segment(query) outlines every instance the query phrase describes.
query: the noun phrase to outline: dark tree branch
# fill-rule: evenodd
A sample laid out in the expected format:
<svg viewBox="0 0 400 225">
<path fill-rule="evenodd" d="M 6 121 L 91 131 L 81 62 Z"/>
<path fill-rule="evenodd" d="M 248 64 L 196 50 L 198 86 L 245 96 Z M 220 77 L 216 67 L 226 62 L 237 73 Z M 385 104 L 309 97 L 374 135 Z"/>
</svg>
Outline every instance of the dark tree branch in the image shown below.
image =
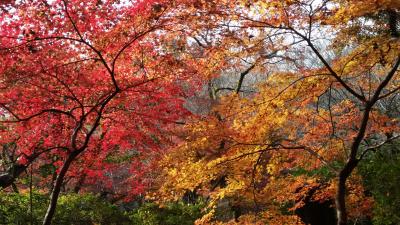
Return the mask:
<svg viewBox="0 0 400 225">
<path fill-rule="evenodd" d="M 359 163 L 360 159 L 357 159 L 357 154 L 361 143 L 365 136 L 366 131 L 372 109 L 375 104 L 379 99 L 379 97 L 382 91 L 388 84 L 395 74 L 400 64 L 400 57 L 399 55 L 394 65 L 385 78 L 379 85 L 370 100 L 366 101 L 365 108 L 359 129 L 356 137 L 355 137 L 351 147 L 350 156 L 349 154 L 348 160 L 343 168 L 339 174 L 339 178 L 338 187 L 335 200 L 338 221 L 337 225 L 347 225 L 348 219 L 345 200 L 346 182 L 348 178 Z"/>
<path fill-rule="evenodd" d="M 251 72 L 251 70 L 255 68 L 256 63 L 255 63 L 252 65 L 247 69 L 240 74 L 239 80 L 236 88 L 235 91 L 236 94 L 239 94 L 241 88 L 244 80 L 245 76 Z"/>
<path fill-rule="evenodd" d="M 358 161 L 360 161 L 364 158 L 366 154 L 370 152 L 374 152 L 378 149 L 389 143 L 390 143 L 395 140 L 399 138 L 400 138 L 400 135 L 396 135 L 398 136 L 394 136 L 385 140 L 380 143 L 373 146 L 367 147 L 361 154 L 358 159 Z"/>
<path fill-rule="evenodd" d="M 66 115 L 71 118 L 75 120 L 77 119 L 69 112 L 57 109 L 45 109 L 35 114 L 22 118 L 16 114 L 8 107 L 5 104 L 1 103 L 0 102 L 0 106 L 7 110 L 10 114 L 14 116 L 17 120 L 11 121 L 0 121 L 0 122 L 5 123 L 12 123 L 19 122 L 28 121 L 34 118 L 42 115 L 48 113 L 53 113 Z"/>
</svg>

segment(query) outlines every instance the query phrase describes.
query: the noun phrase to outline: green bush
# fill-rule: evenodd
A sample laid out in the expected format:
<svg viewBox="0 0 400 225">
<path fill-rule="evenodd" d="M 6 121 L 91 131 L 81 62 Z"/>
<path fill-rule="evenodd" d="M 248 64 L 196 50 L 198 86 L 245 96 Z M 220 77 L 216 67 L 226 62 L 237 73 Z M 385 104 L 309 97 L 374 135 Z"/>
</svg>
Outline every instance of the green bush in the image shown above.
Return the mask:
<svg viewBox="0 0 400 225">
<path fill-rule="evenodd" d="M 32 197 L 33 209 L 32 214 L 30 211 L 30 198 L 28 194 L 4 193 L 0 191 L 0 224 L 7 224 L 23 225 L 30 224 L 31 219 L 33 224 L 41 224 L 41 219 L 45 213 L 45 211 L 47 204 L 47 197 L 43 195 L 37 193 L 33 193 Z"/>
<path fill-rule="evenodd" d="M 373 223 L 375 225 L 395 225 L 400 224 L 400 156 L 399 143 L 395 143 L 390 145 L 386 145 L 378 150 L 375 154 L 370 154 L 360 166 L 360 171 L 364 179 L 365 185 L 367 189 L 373 197 L 375 201 Z"/>
<path fill-rule="evenodd" d="M 59 200 L 55 217 L 53 224 L 58 225 L 67 225 L 71 224 L 76 225 L 99 224 L 115 225 L 130 224 L 129 217 L 125 216 L 123 211 L 118 209 L 118 207 L 93 195 L 84 195 L 70 194 L 61 196 Z"/>
<path fill-rule="evenodd" d="M 157 204 L 153 203 L 146 203 L 137 209 L 130 213 L 130 217 L 132 224 L 151 225 L 190 225 L 194 224 L 194 221 L 202 216 L 202 210 L 206 205 L 201 201 L 195 204 L 186 204 L 182 202 L 174 203 L 170 203 L 161 208 Z"/>
<path fill-rule="evenodd" d="M 195 204 L 186 204 L 182 202 L 167 204 L 163 209 L 154 203 L 145 203 L 141 206 L 131 211 L 124 211 L 120 208 L 92 194 L 65 194 L 59 198 L 55 216 L 52 224 L 57 225 L 153 225 L 185 225 L 193 224 L 195 220 L 201 216 L 201 209 L 206 205 L 201 202 Z M 21 194 L 0 192 L 0 224 L 9 225 L 22 225 L 33 224 L 37 225 L 42 224 L 42 220 L 46 212 L 48 204 L 48 196 L 34 192 L 32 196 L 33 210 L 31 214 L 30 209 L 30 194 Z"/>
<path fill-rule="evenodd" d="M 59 199 L 55 216 L 52 224 L 57 225 L 73 225 L 108 224 L 112 225 L 127 224 L 131 224 L 129 218 L 120 210 L 115 206 L 93 195 L 87 194 L 85 195 L 69 194 L 67 195 L 62 195 Z M 47 208 L 48 197 L 44 195 L 36 193 L 32 194 L 33 210 L 31 215 L 30 210 L 30 199 L 29 194 L 4 193 L 0 192 L 0 224 L 21 225 L 31 224 L 41 224 Z"/>
</svg>

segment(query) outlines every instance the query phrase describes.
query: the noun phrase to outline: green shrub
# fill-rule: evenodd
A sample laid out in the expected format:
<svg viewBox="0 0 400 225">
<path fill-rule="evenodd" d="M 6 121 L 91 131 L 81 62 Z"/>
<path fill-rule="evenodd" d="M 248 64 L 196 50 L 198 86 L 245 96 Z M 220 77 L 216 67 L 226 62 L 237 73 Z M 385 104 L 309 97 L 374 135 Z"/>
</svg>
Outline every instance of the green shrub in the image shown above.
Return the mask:
<svg viewBox="0 0 400 225">
<path fill-rule="evenodd" d="M 129 218 L 120 210 L 115 206 L 93 195 L 87 194 L 83 195 L 71 194 L 60 196 L 57 207 L 55 216 L 52 224 L 57 225 L 80 225 L 101 224 L 110 225 L 131 224 Z M 32 196 L 33 208 L 32 215 L 30 212 L 30 199 L 29 194 L 24 194 L 6 193 L 0 192 L 0 224 L 21 225 L 31 224 L 41 224 L 47 208 L 48 198 L 46 195 L 35 193 Z"/>
<path fill-rule="evenodd" d="M 118 207 L 93 195 L 88 194 L 84 195 L 72 194 L 61 196 L 59 200 L 55 217 L 53 224 L 58 225 L 80 225 L 97 224 L 114 225 L 130 224 L 129 217 L 125 216 L 123 211 L 118 209 Z"/>
<path fill-rule="evenodd" d="M 31 219 L 33 224 L 41 224 L 41 219 L 45 213 L 45 211 L 47 204 L 47 197 L 43 195 L 37 193 L 33 193 L 32 196 L 33 210 L 31 214 L 30 209 L 30 199 L 29 194 L 25 194 L 7 193 L 0 192 L 0 224 L 7 224 L 23 225 L 30 224 Z"/>
<path fill-rule="evenodd" d="M 60 196 L 52 225 L 140 225 L 186 225 L 193 224 L 195 220 L 201 216 L 201 209 L 206 205 L 200 202 L 196 204 L 186 204 L 182 202 L 167 204 L 163 209 L 154 203 L 146 203 L 139 207 L 131 211 L 127 212 L 108 202 L 101 198 L 91 194 L 66 194 Z M 46 212 L 48 204 L 48 196 L 34 192 L 32 196 L 33 210 L 31 214 L 30 209 L 30 197 L 29 193 L 25 194 L 7 193 L 0 191 L 0 224 L 9 225 L 22 225 L 33 224 L 37 225 L 42 224 L 42 220 Z"/>
<path fill-rule="evenodd" d="M 398 142 L 390 145 L 386 145 L 380 149 L 374 154 L 370 154 L 360 166 L 360 171 L 364 179 L 365 185 L 367 189 L 373 197 L 375 202 L 374 209 L 374 214 L 373 221 L 374 225 L 395 225 L 400 224 L 400 156 L 400 152 Z"/>
<path fill-rule="evenodd" d="M 194 221 L 202 216 L 202 210 L 206 205 L 201 201 L 195 204 L 186 204 L 182 202 L 170 203 L 161 208 L 157 204 L 153 203 L 146 203 L 137 209 L 130 213 L 130 217 L 132 224 L 151 225 L 190 225 L 194 224 Z"/>
</svg>

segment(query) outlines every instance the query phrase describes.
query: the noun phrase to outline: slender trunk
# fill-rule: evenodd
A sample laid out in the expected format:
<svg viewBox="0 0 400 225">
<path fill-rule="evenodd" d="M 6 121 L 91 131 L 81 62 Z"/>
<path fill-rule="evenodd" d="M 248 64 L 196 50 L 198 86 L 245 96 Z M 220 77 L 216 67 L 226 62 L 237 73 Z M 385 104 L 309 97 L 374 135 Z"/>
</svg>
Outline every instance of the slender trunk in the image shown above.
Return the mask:
<svg viewBox="0 0 400 225">
<path fill-rule="evenodd" d="M 360 159 L 357 159 L 357 154 L 361 143 L 365 136 L 370 115 L 373 107 L 377 101 L 381 98 L 380 95 L 383 89 L 388 85 L 390 81 L 394 76 L 396 72 L 400 65 L 400 55 L 399 55 L 394 65 L 384 80 L 381 82 L 370 100 L 366 102 L 365 109 L 358 133 L 353 142 L 351 147 L 351 151 L 347 162 L 345 166 L 339 174 L 339 178 L 335 200 L 336 205 L 337 217 L 337 225 L 347 225 L 348 220 L 345 202 L 346 181 L 358 164 Z"/>
<path fill-rule="evenodd" d="M 337 225 L 347 225 L 348 221 L 348 217 L 346 209 L 346 204 L 345 200 L 346 194 L 346 182 L 349 177 L 353 171 L 357 167 L 359 160 L 357 158 L 357 154 L 361 143 L 365 135 L 369 119 L 370 113 L 372 109 L 373 103 L 368 102 L 365 108 L 358 133 L 353 142 L 351 148 L 350 154 L 348 160 L 343 168 L 340 172 L 338 178 L 338 182 L 335 199 L 337 218 Z"/>
<path fill-rule="evenodd" d="M 30 224 L 33 225 L 33 195 L 32 197 L 33 193 L 33 164 L 31 164 L 30 173 L 29 190 L 30 197 L 29 201 L 30 199 L 30 208 L 29 206 L 30 212 Z"/>
<path fill-rule="evenodd" d="M 65 161 L 56 179 L 50 198 L 50 203 L 43 221 L 43 225 L 50 225 L 55 212 L 56 207 L 62 184 L 65 176 L 71 164 L 75 159 L 82 151 L 77 150 L 69 154 L 69 155 Z"/>
<path fill-rule="evenodd" d="M 242 86 L 245 76 L 255 67 L 255 64 L 251 65 L 250 67 L 240 74 L 240 76 L 237 86 L 235 90 L 235 93 L 238 94 L 240 93 L 240 90 Z"/>
<path fill-rule="evenodd" d="M 51 193 L 54 187 L 55 181 L 57 177 L 57 171 L 55 170 L 52 174 L 52 176 L 49 189 L 49 193 Z"/>
<path fill-rule="evenodd" d="M 346 182 L 348 178 L 351 174 L 359 162 L 355 160 L 349 160 L 343 169 L 340 171 L 338 179 L 337 189 L 335 199 L 337 218 L 337 225 L 347 225 L 348 221 L 348 216 L 346 208 L 346 199 L 345 201 L 346 193 Z"/>
</svg>

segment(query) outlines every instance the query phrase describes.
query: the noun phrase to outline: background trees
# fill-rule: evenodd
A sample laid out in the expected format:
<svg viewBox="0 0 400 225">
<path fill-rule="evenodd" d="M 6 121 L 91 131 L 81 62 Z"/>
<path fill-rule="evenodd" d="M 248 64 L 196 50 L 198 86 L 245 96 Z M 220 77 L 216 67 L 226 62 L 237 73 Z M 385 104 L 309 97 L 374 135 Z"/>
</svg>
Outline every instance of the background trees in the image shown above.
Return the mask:
<svg viewBox="0 0 400 225">
<path fill-rule="evenodd" d="M 269 72 L 254 96 L 245 97 L 235 94 L 222 98 L 209 117 L 186 126 L 188 138 L 167 157 L 163 165 L 165 178 L 162 182 L 160 192 L 168 199 L 172 187 L 176 196 L 183 196 L 187 190 L 198 192 L 211 198 L 211 208 L 228 199 L 233 208 L 240 207 L 243 221 L 259 221 L 263 218 L 268 222 L 279 217 L 273 213 L 281 214 L 286 205 L 290 202 L 289 212 L 301 208 L 309 201 L 327 201 L 335 198 L 338 224 L 347 224 L 350 217 L 355 219 L 363 215 L 368 217 L 372 199 L 365 195 L 360 176 L 353 172 L 363 157 L 397 138 L 398 131 L 397 114 L 389 108 L 397 103 L 399 57 L 398 40 L 398 4 L 392 1 L 373 2 L 365 1 L 344 2 L 330 1 L 273 1 L 222 3 L 218 8 L 223 18 L 215 32 L 224 33 L 233 53 L 245 46 L 263 46 L 254 52 L 239 51 L 249 58 L 254 58 L 265 49 L 272 49 L 272 55 L 259 67 Z M 286 216 L 290 225 L 299 220 L 291 216 Z M 275 223 L 281 224 L 283 217 Z M 271 64 L 280 59 L 280 63 Z"/>
</svg>

